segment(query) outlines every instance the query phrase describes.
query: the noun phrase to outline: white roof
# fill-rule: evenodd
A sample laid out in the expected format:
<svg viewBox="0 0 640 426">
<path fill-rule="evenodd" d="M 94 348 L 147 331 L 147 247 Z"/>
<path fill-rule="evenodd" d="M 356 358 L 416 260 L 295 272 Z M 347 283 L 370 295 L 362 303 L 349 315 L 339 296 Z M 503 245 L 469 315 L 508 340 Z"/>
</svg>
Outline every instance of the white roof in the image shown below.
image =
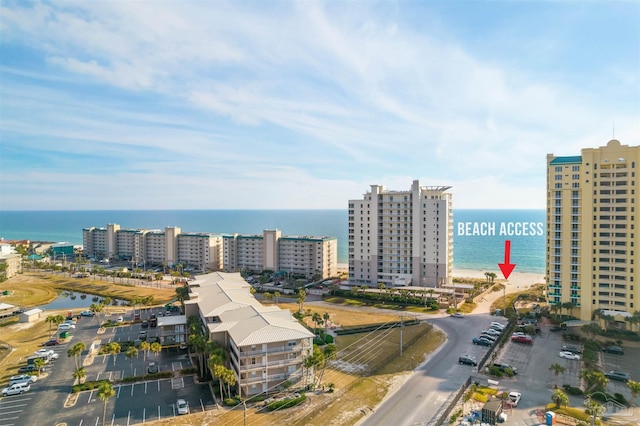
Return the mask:
<svg viewBox="0 0 640 426">
<path fill-rule="evenodd" d="M 33 308 L 33 309 L 23 312 L 23 314 L 28 316 L 37 314 L 43 312 L 43 310 L 39 308 Z"/>
<path fill-rule="evenodd" d="M 198 277 L 197 283 L 200 284 L 198 305 L 201 313 L 204 317 L 218 317 L 221 322 L 217 323 L 206 323 L 210 332 L 217 332 L 226 331 L 237 346 L 255 345 L 274 342 L 283 342 L 315 336 L 297 321 L 288 310 L 283 310 L 275 306 L 264 306 L 254 298 L 250 291 L 251 286 L 243 279 L 239 273 L 225 273 L 217 272 Z"/>
<path fill-rule="evenodd" d="M 157 320 L 157 325 L 158 327 L 165 326 L 178 325 L 185 324 L 187 323 L 186 316 L 184 315 L 178 315 L 174 316 L 169 316 L 159 317 Z"/>
<path fill-rule="evenodd" d="M 10 304 L 2 303 L 0 303 L 0 310 L 15 308 L 15 306 Z"/>
</svg>

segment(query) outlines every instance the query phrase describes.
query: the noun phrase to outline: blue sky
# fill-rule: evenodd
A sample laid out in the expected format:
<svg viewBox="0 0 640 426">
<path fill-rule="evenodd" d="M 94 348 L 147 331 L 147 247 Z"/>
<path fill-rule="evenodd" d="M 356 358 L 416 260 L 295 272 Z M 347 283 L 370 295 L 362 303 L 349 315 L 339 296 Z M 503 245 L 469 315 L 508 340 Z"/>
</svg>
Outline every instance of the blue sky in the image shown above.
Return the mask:
<svg viewBox="0 0 640 426">
<path fill-rule="evenodd" d="M 636 1 L 282 1 L 84 1 L 42 2 L 2 1 L 0 9 L 0 208 L 8 210 L 95 209 L 346 209 L 348 200 L 361 198 L 373 183 L 405 191 L 416 178 L 424 185 L 451 185 L 455 208 L 545 208 L 545 154 L 578 155 L 581 148 L 603 146 L 614 134 L 623 144 L 638 145 L 640 138 L 640 3 Z"/>
</svg>

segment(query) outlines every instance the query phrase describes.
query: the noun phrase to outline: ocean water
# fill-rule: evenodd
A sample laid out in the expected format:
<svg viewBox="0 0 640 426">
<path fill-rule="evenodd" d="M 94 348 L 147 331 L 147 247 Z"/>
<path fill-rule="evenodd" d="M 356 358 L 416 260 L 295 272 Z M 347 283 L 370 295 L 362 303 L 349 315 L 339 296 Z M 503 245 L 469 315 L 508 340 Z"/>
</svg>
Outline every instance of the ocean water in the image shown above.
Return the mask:
<svg viewBox="0 0 640 426">
<path fill-rule="evenodd" d="M 259 234 L 265 229 L 280 229 L 285 236 L 329 236 L 338 238 L 339 263 L 348 263 L 347 241 L 348 229 L 346 210 L 213 210 L 91 211 L 0 211 L 0 238 L 39 241 L 68 242 L 82 245 L 82 229 L 88 227 L 103 227 L 110 223 L 118 223 L 123 228 L 163 229 L 168 226 L 177 226 L 184 232 Z M 524 272 L 545 273 L 545 210 L 486 210 L 454 209 L 454 268 L 492 271 L 499 273 L 498 264 L 504 261 L 505 240 L 510 240 L 510 261 L 517 265 L 515 271 Z"/>
</svg>

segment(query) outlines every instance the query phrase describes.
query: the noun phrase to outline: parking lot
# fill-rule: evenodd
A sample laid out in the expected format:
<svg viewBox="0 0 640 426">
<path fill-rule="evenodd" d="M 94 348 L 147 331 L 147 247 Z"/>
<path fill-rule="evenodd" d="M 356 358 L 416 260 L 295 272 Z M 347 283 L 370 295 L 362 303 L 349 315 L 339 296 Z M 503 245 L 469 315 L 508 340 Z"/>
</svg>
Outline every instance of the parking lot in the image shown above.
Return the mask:
<svg viewBox="0 0 640 426">
<path fill-rule="evenodd" d="M 141 382 L 133 384 L 121 384 L 114 387 L 116 394 L 107 402 L 107 415 L 106 424 L 129 425 L 174 417 L 178 415 L 175 406 L 177 399 L 183 399 L 187 401 L 191 413 L 199 412 L 211 409 L 215 407 L 207 383 L 199 384 L 194 382 L 193 376 L 165 379 Z M 81 392 L 75 405 L 65 410 L 65 417 L 67 424 L 74 425 L 101 424 L 104 404 L 98 397 L 98 391 Z"/>
<path fill-rule="evenodd" d="M 511 424 L 536 424 L 532 422 L 536 414 L 536 410 L 551 402 L 551 395 L 556 384 L 560 387 L 566 384 L 584 389 L 584 385 L 580 378 L 583 365 L 582 361 L 560 358 L 559 353 L 563 345 L 576 345 L 562 340 L 562 332 L 550 332 L 548 327 L 542 327 L 541 333 L 535 337 L 533 345 L 520 344 L 509 341 L 498 353 L 496 361 L 507 363 L 515 366 L 518 370 L 518 374 L 512 378 L 503 377 L 499 379 L 499 389 L 509 391 L 517 391 L 522 393 L 522 398 L 517 408 L 509 410 L 508 414 Z M 633 380 L 640 380 L 640 366 L 637 362 L 640 357 L 640 348 L 629 347 L 625 349 L 625 355 L 617 355 L 605 353 L 600 353 L 600 363 L 602 371 L 615 370 L 630 373 Z M 611 394 L 619 393 L 629 400 L 632 396 L 625 382 L 610 380 L 606 390 Z M 569 395 L 571 405 L 581 407 L 586 397 Z M 564 367 L 565 371 L 557 376 L 549 368 L 554 362 Z"/>
</svg>

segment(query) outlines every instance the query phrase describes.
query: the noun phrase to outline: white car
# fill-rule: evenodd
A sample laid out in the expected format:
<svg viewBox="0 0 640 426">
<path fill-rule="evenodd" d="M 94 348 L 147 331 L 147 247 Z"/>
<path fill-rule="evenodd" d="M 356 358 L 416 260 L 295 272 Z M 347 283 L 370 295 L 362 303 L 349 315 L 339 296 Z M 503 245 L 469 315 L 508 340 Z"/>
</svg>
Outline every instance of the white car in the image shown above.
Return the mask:
<svg viewBox="0 0 640 426">
<path fill-rule="evenodd" d="M 27 382 L 21 382 L 19 383 L 15 383 L 6 388 L 2 389 L 2 391 L 0 391 L 0 395 L 3 396 L 16 395 L 21 394 L 30 390 L 30 384 Z"/>
<path fill-rule="evenodd" d="M 566 351 L 562 351 L 558 353 L 560 357 L 563 358 L 571 360 L 580 360 L 581 358 L 582 357 L 578 354 L 575 354 L 571 352 Z"/>
<path fill-rule="evenodd" d="M 35 350 L 34 355 L 42 356 L 45 356 L 52 357 L 55 352 L 53 350 L 49 349 L 40 349 L 36 351 Z"/>
<path fill-rule="evenodd" d="M 522 395 L 518 392 L 510 392 L 508 396 L 508 399 L 513 407 L 517 407 Z"/>
<path fill-rule="evenodd" d="M 116 318 L 116 323 L 122 323 L 124 321 L 122 316 L 120 316 Z"/>
<path fill-rule="evenodd" d="M 77 327 L 73 324 L 65 323 L 58 325 L 58 330 L 67 330 L 74 329 Z"/>
<path fill-rule="evenodd" d="M 181 415 L 189 414 L 189 407 L 187 402 L 183 399 L 178 399 L 176 403 L 176 406 L 178 414 Z"/>
<path fill-rule="evenodd" d="M 490 329 L 484 330 L 481 332 L 484 333 L 492 335 L 499 336 L 502 332 L 498 330 L 489 328 Z"/>
<path fill-rule="evenodd" d="M 15 375 L 10 378 L 10 383 L 8 384 L 12 385 L 16 383 L 21 383 L 25 382 L 32 383 L 36 382 L 38 378 L 34 375 L 22 374 L 18 375 Z"/>
</svg>

